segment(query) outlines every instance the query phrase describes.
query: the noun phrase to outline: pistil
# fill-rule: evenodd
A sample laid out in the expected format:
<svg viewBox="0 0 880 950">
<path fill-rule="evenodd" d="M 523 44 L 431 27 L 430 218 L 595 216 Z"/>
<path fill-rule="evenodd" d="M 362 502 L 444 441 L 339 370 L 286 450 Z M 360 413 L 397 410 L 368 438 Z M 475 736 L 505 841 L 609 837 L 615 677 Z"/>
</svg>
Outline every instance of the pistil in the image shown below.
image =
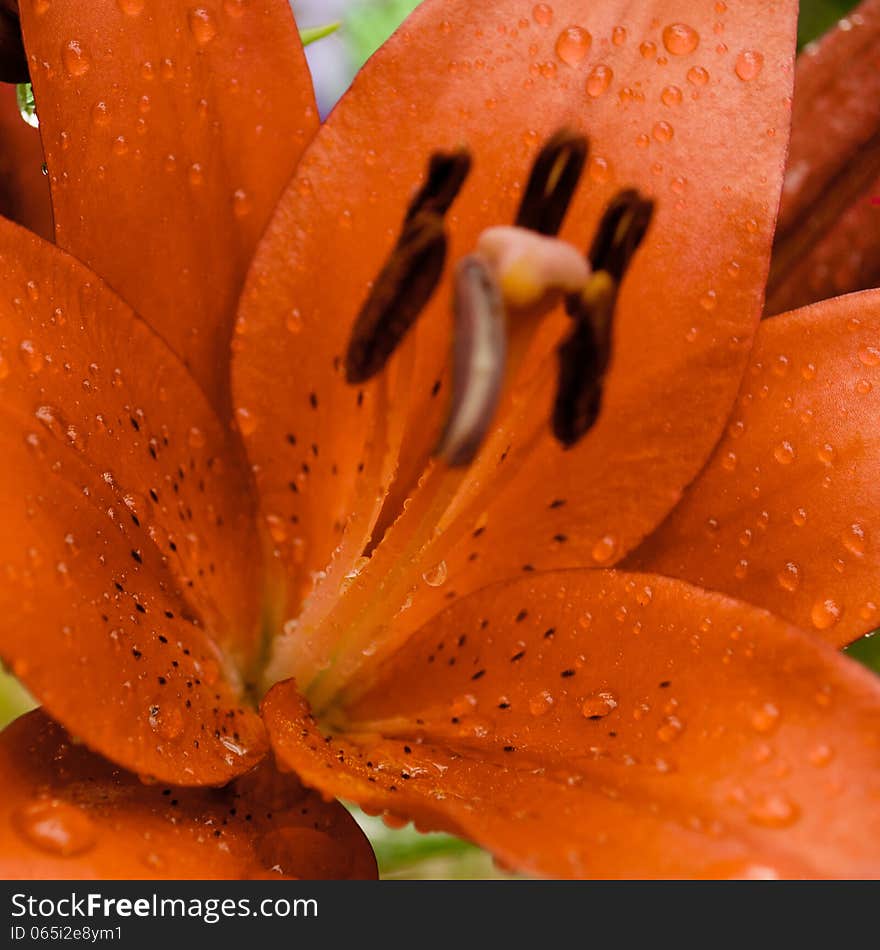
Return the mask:
<svg viewBox="0 0 880 950">
<path fill-rule="evenodd" d="M 583 166 L 587 142 L 569 133 L 560 133 L 543 149 L 534 166 L 517 219 L 534 222 L 534 231 L 520 226 L 491 228 L 482 234 L 472 255 L 458 263 L 454 284 L 453 390 L 444 435 L 404 508 L 375 549 L 340 583 L 337 571 L 331 587 L 321 585 L 303 607 L 292 639 L 279 645 L 267 676 L 271 680 L 294 675 L 318 715 L 332 718 L 333 707 L 371 681 L 371 673 L 411 635 L 401 618 L 427 564 L 468 529 L 475 506 L 485 503 L 485 487 L 470 485 L 471 465 L 477 464 L 489 430 L 516 412 L 510 390 L 528 346 L 545 316 L 563 300 L 572 326 L 558 348 L 559 381 L 552 423 L 554 434 L 565 447 L 575 444 L 595 422 L 601 405 L 602 382 L 610 360 L 613 313 L 621 280 L 648 227 L 654 206 L 634 192 L 622 192 L 606 211 L 588 256 L 555 237 Z M 363 380 L 385 364 L 426 301 L 426 287 L 440 280 L 435 267 L 420 288 L 419 307 L 399 288 L 420 278 L 405 271 L 416 258 L 407 256 L 407 246 L 427 215 L 432 235 L 443 234 L 442 218 L 460 188 L 469 165 L 434 156 L 426 182 L 410 206 L 399 241 L 356 322 L 346 364 L 349 377 Z M 404 307 L 402 319 L 394 300 Z M 359 689 L 347 689 L 356 679 Z"/>
</svg>

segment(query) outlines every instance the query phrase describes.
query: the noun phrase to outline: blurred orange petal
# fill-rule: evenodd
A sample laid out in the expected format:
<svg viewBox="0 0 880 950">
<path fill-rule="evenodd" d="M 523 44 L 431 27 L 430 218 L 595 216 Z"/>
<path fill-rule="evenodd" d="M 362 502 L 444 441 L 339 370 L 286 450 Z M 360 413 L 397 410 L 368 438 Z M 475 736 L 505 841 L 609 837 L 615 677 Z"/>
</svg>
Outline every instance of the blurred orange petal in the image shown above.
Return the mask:
<svg viewBox="0 0 880 950">
<path fill-rule="evenodd" d="M 11 879 L 90 879 L 357 878 L 376 878 L 375 858 L 363 833 L 341 805 L 325 802 L 290 776 L 280 776 L 268 762 L 225 788 L 191 790 L 144 783 L 88 751 L 38 710 L 15 722 L 0 735 L 0 771 L 3 795 L 0 801 L 0 877 Z"/>
<path fill-rule="evenodd" d="M 880 1 L 865 0 L 818 42 L 807 47 L 797 64 L 790 150 L 768 291 L 767 312 L 772 315 L 839 294 L 877 286 L 880 281 Z"/>
</svg>

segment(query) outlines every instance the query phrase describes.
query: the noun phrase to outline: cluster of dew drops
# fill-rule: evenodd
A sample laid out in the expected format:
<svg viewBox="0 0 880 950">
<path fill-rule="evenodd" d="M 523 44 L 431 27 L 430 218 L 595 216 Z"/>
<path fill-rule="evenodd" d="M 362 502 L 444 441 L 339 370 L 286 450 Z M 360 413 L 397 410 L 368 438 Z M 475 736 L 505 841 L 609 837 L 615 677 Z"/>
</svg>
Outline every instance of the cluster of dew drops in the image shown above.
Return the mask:
<svg viewBox="0 0 880 950">
<path fill-rule="evenodd" d="M 207 50 L 220 34 L 223 17 L 232 20 L 240 19 L 247 11 L 247 0 L 223 0 L 221 17 L 207 7 L 193 6 L 187 12 L 187 27 L 198 50 Z M 61 59 L 65 74 L 74 80 L 84 77 L 93 67 L 92 53 L 80 38 L 70 38 L 62 44 Z M 141 65 L 141 76 L 147 87 L 157 79 L 166 83 L 175 80 L 179 68 L 172 58 L 166 57 L 159 61 L 145 60 Z M 249 217 L 253 207 L 252 199 L 244 188 L 234 188 L 230 197 L 231 207 L 235 218 L 242 219 Z M 107 99 L 94 102 L 91 111 L 91 121 L 96 128 L 108 128 L 113 122 L 112 108 Z M 152 105 L 150 94 L 146 92 L 139 97 L 137 104 L 138 116 L 135 122 L 136 135 L 148 133 L 148 118 Z M 119 134 L 111 145 L 112 156 L 118 159 L 138 151 L 136 142 L 131 142 L 125 134 Z M 120 12 L 130 18 L 140 17 L 146 8 L 146 0 L 115 0 Z M 190 186 L 196 189 L 205 183 L 206 169 L 201 161 L 193 161 L 185 172 Z M 163 169 L 170 174 L 177 172 L 179 164 L 176 156 L 171 152 L 163 158 Z M 211 112 L 208 99 L 200 98 L 196 107 L 199 119 L 206 120 Z M 35 0 L 34 11 L 38 17 L 51 9 L 51 0 Z M 22 106 L 23 119 L 32 125 L 38 125 L 38 120 L 31 106 Z M 70 133 L 62 130 L 58 137 L 61 151 L 70 146 Z M 101 164 L 94 170 L 99 181 L 105 177 L 107 168 Z M 51 71 L 51 64 L 43 63 L 44 70 Z M 184 70 L 187 79 L 192 70 L 187 66 Z"/>
</svg>

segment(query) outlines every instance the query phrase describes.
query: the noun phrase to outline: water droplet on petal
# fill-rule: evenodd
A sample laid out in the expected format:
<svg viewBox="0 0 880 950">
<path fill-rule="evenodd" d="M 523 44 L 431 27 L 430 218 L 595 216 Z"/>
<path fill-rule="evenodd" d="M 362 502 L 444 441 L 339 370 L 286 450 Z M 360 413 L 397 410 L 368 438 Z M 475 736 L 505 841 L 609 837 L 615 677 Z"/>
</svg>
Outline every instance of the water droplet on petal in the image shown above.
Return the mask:
<svg viewBox="0 0 880 950">
<path fill-rule="evenodd" d="M 62 52 L 62 61 L 65 69 L 69 76 L 73 78 L 81 77 L 87 73 L 91 66 L 91 59 L 78 40 L 70 40 L 64 46 Z"/>
<path fill-rule="evenodd" d="M 532 13 L 534 19 L 537 24 L 544 26 L 548 26 L 552 24 L 554 16 L 553 9 L 549 4 L 543 3 L 539 3 L 534 6 Z"/>
<path fill-rule="evenodd" d="M 686 75 L 687 80 L 693 85 L 702 86 L 708 82 L 709 78 L 709 74 L 707 70 L 700 66 L 694 66 L 689 69 Z"/>
<path fill-rule="evenodd" d="M 548 712 L 554 704 L 554 697 L 549 691 L 543 690 L 530 698 L 528 704 L 531 715 L 536 717 L 541 716 Z"/>
<path fill-rule="evenodd" d="M 448 577 L 448 569 L 445 561 L 441 561 L 437 564 L 422 574 L 423 579 L 428 586 L 436 588 L 442 586 L 446 581 Z"/>
<path fill-rule="evenodd" d="M 595 561 L 599 563 L 605 563 L 611 560 L 615 555 L 617 548 L 617 542 L 615 537 L 611 535 L 605 535 L 596 542 L 592 550 L 592 556 Z"/>
<path fill-rule="evenodd" d="M 859 523 L 853 523 L 846 528 L 842 534 L 841 540 L 845 548 L 852 554 L 858 557 L 864 556 L 867 544 L 867 532 L 863 525 Z"/>
<path fill-rule="evenodd" d="M 238 425 L 240 431 L 244 436 L 248 436 L 252 434 L 256 431 L 258 425 L 257 421 L 250 411 L 245 408 L 241 407 L 235 410 L 235 415 Z"/>
<path fill-rule="evenodd" d="M 587 79 L 586 88 L 588 95 L 594 98 L 601 96 L 609 88 L 613 75 L 611 68 L 605 65 L 600 64 L 593 67 Z"/>
<path fill-rule="evenodd" d="M 761 71 L 764 61 L 763 53 L 751 50 L 747 50 L 740 53 L 735 64 L 735 72 L 738 78 L 744 81 L 749 81 L 757 77 Z"/>
<path fill-rule="evenodd" d="M 781 715 L 777 706 L 772 703 L 766 703 L 753 713 L 751 720 L 752 727 L 759 733 L 764 734 L 771 732 L 778 724 Z"/>
<path fill-rule="evenodd" d="M 768 828 L 784 828 L 789 827 L 797 821 L 800 813 L 798 806 L 786 796 L 780 793 L 770 793 L 759 798 L 752 804 L 748 812 L 748 818 L 755 824 Z"/>
<path fill-rule="evenodd" d="M 872 346 L 865 346 L 859 349 L 858 358 L 864 365 L 873 367 L 880 364 L 880 348 Z"/>
<path fill-rule="evenodd" d="M 598 719 L 603 718 L 612 712 L 618 706 L 618 702 L 615 696 L 609 691 L 601 691 L 585 698 L 581 706 L 581 710 L 583 717 L 591 719 Z"/>
<path fill-rule="evenodd" d="M 809 761 L 813 766 L 821 768 L 829 764 L 832 759 L 834 754 L 832 748 L 826 744 L 820 743 L 812 749 L 809 755 Z"/>
<path fill-rule="evenodd" d="M 117 0 L 117 5 L 121 12 L 129 16 L 137 16 L 144 10 L 145 0 Z"/>
<path fill-rule="evenodd" d="M 816 628 L 820 630 L 830 629 L 839 621 L 842 615 L 842 608 L 831 598 L 820 600 L 815 602 L 811 610 L 811 621 Z"/>
<path fill-rule="evenodd" d="M 238 218 L 243 218 L 249 215 L 253 207 L 253 203 L 247 192 L 243 189 L 239 188 L 233 193 L 233 209 L 234 215 Z"/>
<path fill-rule="evenodd" d="M 699 43 L 699 34 L 689 24 L 675 23 L 664 28 L 662 36 L 665 48 L 674 55 L 685 55 L 694 51 Z"/>
<path fill-rule="evenodd" d="M 97 831 L 92 821 L 82 809 L 57 799 L 42 799 L 30 803 L 15 813 L 14 821 L 19 834 L 32 845 L 46 852 L 64 857 L 68 857 L 84 853 L 93 847 L 97 838 Z"/>
<path fill-rule="evenodd" d="M 574 25 L 568 27 L 561 32 L 556 43 L 556 52 L 561 61 L 572 67 L 577 66 L 586 56 L 592 44 L 592 35 L 582 27 Z"/>
<path fill-rule="evenodd" d="M 664 718 L 656 733 L 658 739 L 665 743 L 670 743 L 678 739 L 684 729 L 684 725 L 678 717 L 670 715 Z"/>
<path fill-rule="evenodd" d="M 298 308 L 293 308 L 288 314 L 285 323 L 287 330 L 293 334 L 297 334 L 301 332 L 303 328 L 303 318 L 301 312 Z"/>
<path fill-rule="evenodd" d="M 828 443 L 824 443 L 817 452 L 818 459 L 825 465 L 831 465 L 835 459 L 836 453 L 835 448 Z"/>
<path fill-rule="evenodd" d="M 23 340 L 20 345 L 19 350 L 21 359 L 27 369 L 32 373 L 36 374 L 40 372 L 43 366 L 43 359 L 41 355 L 37 350 L 33 342 L 29 340 Z"/>
<path fill-rule="evenodd" d="M 197 44 L 201 46 L 205 46 L 213 40 L 217 33 L 217 28 L 212 15 L 209 10 L 203 7 L 199 7 L 191 9 L 188 15 L 188 22 L 190 31 Z"/>
<path fill-rule="evenodd" d="M 774 450 L 774 457 L 777 462 L 782 465 L 788 465 L 792 463 L 796 456 L 796 451 L 790 442 L 784 440 L 778 444 Z"/>
<path fill-rule="evenodd" d="M 665 121 L 659 121 L 653 126 L 652 135 L 656 141 L 664 143 L 668 142 L 673 138 L 674 130 L 671 124 Z"/>
<path fill-rule="evenodd" d="M 664 105 L 671 107 L 677 106 L 682 102 L 683 96 L 682 90 L 677 85 L 669 85 L 664 88 L 661 94 L 661 100 Z"/>
<path fill-rule="evenodd" d="M 787 562 L 782 569 L 777 575 L 777 582 L 782 589 L 793 593 L 799 587 L 800 581 L 800 567 L 794 562 Z"/>
</svg>

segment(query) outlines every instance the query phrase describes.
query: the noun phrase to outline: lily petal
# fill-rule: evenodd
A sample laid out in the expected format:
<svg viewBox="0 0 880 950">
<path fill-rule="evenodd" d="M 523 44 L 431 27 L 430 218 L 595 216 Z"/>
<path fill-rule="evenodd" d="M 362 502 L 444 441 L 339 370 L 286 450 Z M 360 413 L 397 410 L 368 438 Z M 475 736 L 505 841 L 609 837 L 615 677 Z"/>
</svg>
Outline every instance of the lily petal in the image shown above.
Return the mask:
<svg viewBox="0 0 880 950">
<path fill-rule="evenodd" d="M 58 243 L 96 271 L 163 336 L 188 365 L 218 409 L 228 411 L 229 345 L 236 303 L 254 247 L 285 184 L 318 123 L 310 78 L 288 0 L 194 4 L 175 0 L 157 8 L 141 0 L 44 3 L 40 0 L 21 0 L 21 17 L 50 175 Z"/>
<path fill-rule="evenodd" d="M 144 783 L 81 746 L 39 710 L 17 720 L 0 735 L 0 877 L 10 879 L 99 879 L 376 878 L 375 858 L 363 833 L 341 805 L 326 802 L 303 787 L 295 777 L 279 775 L 268 761 L 226 788 L 189 790 Z"/>
<path fill-rule="evenodd" d="M 880 444 L 876 426 L 880 403 L 880 292 L 866 292 L 823 302 L 764 322 L 728 429 L 709 463 L 664 524 L 627 560 L 627 567 L 666 574 L 738 597 L 765 608 L 842 647 L 880 624 L 880 469 Z"/>
<path fill-rule="evenodd" d="M 880 283 L 880 1 L 866 0 L 817 43 L 806 48 L 797 63 L 790 149 L 768 290 L 767 313 L 776 314 L 835 295 L 873 287 Z"/>
<path fill-rule="evenodd" d="M 220 782 L 249 768 L 264 751 L 262 728 L 254 712 L 243 708 L 242 697 L 259 651 L 260 548 L 254 525 L 252 495 L 238 446 L 217 420 L 200 390 L 168 347 L 91 272 L 56 247 L 0 219 L 0 343 L 0 437 L 5 521 L 0 543 L 0 652 L 52 715 L 98 750 L 129 768 L 182 784 Z"/>
<path fill-rule="evenodd" d="M 0 88 L 0 214 L 28 228 L 47 240 L 52 240 L 53 226 L 48 180 L 42 171 L 43 155 L 39 131 L 25 124 L 20 116 L 15 86 L 3 84 Z"/>
<path fill-rule="evenodd" d="M 414 819 L 418 827 L 452 830 L 492 850 L 507 866 L 550 876 L 640 877 L 645 876 L 872 876 L 878 873 L 875 842 L 880 826 L 880 734 L 877 727 L 880 683 L 864 669 L 808 635 L 759 609 L 667 578 L 602 571 L 551 572 L 492 587 L 450 607 L 388 664 L 367 695 L 346 711 L 347 729 L 325 741 L 291 680 L 273 688 L 262 707 L 277 759 L 326 794 L 344 795 L 368 809 Z"/>
<path fill-rule="evenodd" d="M 358 309 L 396 240 L 410 199 L 423 180 L 430 154 L 468 149 L 474 167 L 448 217 L 451 263 L 471 252 L 484 228 L 513 221 L 530 165 L 544 141 L 564 126 L 590 138 L 592 161 L 561 235 L 586 250 L 605 205 L 623 187 L 637 187 L 657 201 L 658 215 L 626 281 L 617 318 L 616 348 L 602 418 L 590 437 L 568 455 L 546 435 L 556 363 L 551 358 L 523 429 L 538 427 L 539 448 L 525 464 L 510 506 L 511 531 L 498 546 L 502 576 L 534 556 L 556 563 L 549 546 L 557 530 L 541 511 L 561 492 L 572 502 L 564 517 L 586 525 L 572 560 L 588 560 L 597 542 L 613 532 L 619 558 L 663 518 L 709 455 L 732 403 L 759 315 L 782 173 L 792 71 L 795 3 L 729 3 L 723 16 L 689 2 L 585 4 L 572 0 L 547 5 L 513 0 L 476 5 L 465 0 L 427 0 L 369 62 L 306 153 L 257 252 L 240 308 L 243 333 L 233 367 L 236 402 L 249 418 L 248 448 L 282 520 L 307 519 L 301 533 L 313 550 L 305 566 L 321 569 L 340 536 L 308 527 L 308 519 L 341 508 L 373 430 L 365 421 L 372 410 L 404 419 L 399 475 L 390 508 L 402 505 L 443 427 L 448 391 L 451 268 L 397 361 L 416 365 L 390 383 L 389 409 L 377 408 L 376 390 L 343 386 L 339 369 Z M 319 445 L 323 466 L 296 500 L 283 492 L 305 463 L 313 471 L 312 445 Z M 519 539 L 538 516 L 547 523 L 538 550 L 523 551 Z M 296 434 L 297 449 L 285 444 L 288 433 Z M 724 38 L 712 31 L 721 16 Z"/>
</svg>

